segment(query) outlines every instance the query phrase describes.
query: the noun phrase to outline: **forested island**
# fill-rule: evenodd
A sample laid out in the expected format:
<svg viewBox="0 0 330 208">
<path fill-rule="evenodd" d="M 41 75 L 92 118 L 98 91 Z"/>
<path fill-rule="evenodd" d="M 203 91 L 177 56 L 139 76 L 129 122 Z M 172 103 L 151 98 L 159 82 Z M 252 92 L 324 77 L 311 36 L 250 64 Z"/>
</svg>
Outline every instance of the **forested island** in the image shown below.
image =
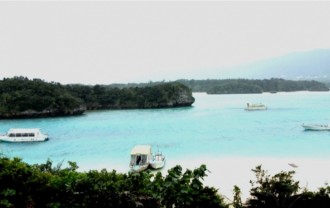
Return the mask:
<svg viewBox="0 0 330 208">
<path fill-rule="evenodd" d="M 206 166 L 202 165 L 194 170 L 183 170 L 181 166 L 176 166 L 168 170 L 167 175 L 161 173 L 143 172 L 118 173 L 114 170 L 109 172 L 105 169 L 100 171 L 94 170 L 83 172 L 78 172 L 78 165 L 74 162 L 68 162 L 69 166 L 64 168 L 60 165 L 54 166 L 51 161 L 41 164 L 30 165 L 17 158 L 11 159 L 0 155 L 0 207 L 20 207 L 39 208 L 48 207 L 55 208 L 59 207 L 68 208 L 82 207 L 115 208 L 119 207 L 132 208 L 140 207 L 145 208 L 227 208 L 231 207 L 238 208 L 328 208 L 330 204 L 330 186 L 320 187 L 318 191 L 312 192 L 300 186 L 299 182 L 294 180 L 295 171 L 281 172 L 271 176 L 260 165 L 253 169 L 255 176 L 251 181 L 250 197 L 246 200 L 241 198 L 241 192 L 238 186 L 233 186 L 233 200 L 226 200 L 216 188 L 203 185 L 203 181 L 207 176 L 208 171 Z"/>
<path fill-rule="evenodd" d="M 275 92 L 283 92 L 306 91 L 329 91 L 329 87 L 328 87 L 323 83 L 315 81 L 296 81 L 273 78 L 271 79 L 256 80 L 242 79 L 225 79 L 221 80 L 217 79 L 199 80 L 176 80 L 179 82 L 189 87 L 194 92 L 206 92 L 209 94 L 237 94 L 252 93 Z"/>
<path fill-rule="evenodd" d="M 121 89 L 114 87 L 99 85 L 64 85 L 53 82 L 49 83 L 39 79 L 29 79 L 25 77 L 15 77 L 13 78 L 4 78 L 0 83 L 0 118 L 21 118 L 44 117 L 56 116 L 79 115 L 83 113 L 87 110 L 108 109 L 122 109 L 145 108 L 162 108 L 188 106 L 192 105 L 194 101 L 191 90 L 183 84 L 176 82 L 161 83 L 153 86 L 137 87 L 132 87 Z"/>
<path fill-rule="evenodd" d="M 183 84 L 188 87 L 194 92 L 205 92 L 209 94 L 242 94 L 246 93 L 281 92 L 308 91 L 329 91 L 329 84 L 311 80 L 302 80 L 300 81 L 288 80 L 277 78 L 273 78 L 271 79 L 264 79 L 260 80 L 256 79 L 219 79 L 193 80 L 181 79 L 175 81 Z M 159 85 L 157 84 L 165 83 L 165 81 L 160 82 L 139 83 L 117 84 L 111 84 L 107 87 L 116 87 L 121 89 L 125 88 L 134 87 L 141 87 Z"/>
<path fill-rule="evenodd" d="M 132 109 L 161 108 L 190 106 L 195 102 L 191 92 L 206 92 L 209 94 L 239 94 L 248 93 L 279 92 L 308 91 L 329 91 L 329 88 L 323 83 L 315 81 L 296 81 L 280 79 L 248 80 L 249 79 L 231 79 L 185 80 L 183 79 L 172 82 L 159 82 L 119 84 L 99 85 L 90 85 L 74 84 L 64 85 L 54 82 L 49 83 L 39 79 L 29 79 L 25 77 L 16 77 L 12 78 L 5 78 L 0 81 L 0 118 L 25 118 L 76 115 L 80 115 L 87 110 L 110 109 Z"/>
</svg>

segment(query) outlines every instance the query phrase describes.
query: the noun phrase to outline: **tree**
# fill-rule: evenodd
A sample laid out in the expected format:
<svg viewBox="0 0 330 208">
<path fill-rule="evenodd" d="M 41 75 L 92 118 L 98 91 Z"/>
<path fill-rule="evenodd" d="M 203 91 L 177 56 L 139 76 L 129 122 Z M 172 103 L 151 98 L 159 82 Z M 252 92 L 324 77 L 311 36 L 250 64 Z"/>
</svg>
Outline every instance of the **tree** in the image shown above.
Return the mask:
<svg viewBox="0 0 330 208">
<path fill-rule="evenodd" d="M 252 208 L 290 208 L 301 198 L 301 194 L 297 194 L 300 189 L 299 182 L 293 180 L 294 171 L 284 172 L 283 171 L 273 176 L 268 175 L 266 171 L 261 168 L 261 166 L 257 166 L 256 168 L 252 170 L 256 176 L 256 181 L 250 181 L 252 188 L 250 192 L 252 197 L 247 201 L 247 207 Z"/>
<path fill-rule="evenodd" d="M 183 174 L 181 166 L 177 166 L 169 170 L 167 175 L 164 180 L 163 184 L 164 188 L 161 190 L 162 204 L 167 208 L 177 207 L 178 208 L 188 208 L 192 207 L 197 208 L 202 208 L 206 207 L 211 208 L 222 208 L 227 207 L 218 193 L 216 189 L 208 187 L 204 187 L 201 181 L 206 175 L 207 169 L 205 165 L 201 165 L 201 166 L 193 171 L 187 169 Z"/>
<path fill-rule="evenodd" d="M 241 191 L 239 187 L 235 185 L 233 190 L 234 194 L 232 206 L 235 208 L 243 208 L 243 204 L 241 198 Z"/>
<path fill-rule="evenodd" d="M 163 177 L 161 173 L 155 174 L 149 171 L 137 173 L 118 173 L 114 170 L 109 172 L 105 169 L 100 171 L 92 170 L 88 172 L 77 172 L 78 167 L 77 164 L 70 161 L 68 167 L 62 168 L 60 164 L 53 168 L 52 162 L 48 160 L 45 164 L 29 165 L 17 158 L 11 159 L 0 156 L 0 207 L 27 207 L 31 208 L 56 207 L 72 208 L 89 207 L 107 208 L 110 207 L 121 207 L 134 208 L 138 207 L 149 208 L 165 207 L 190 208 L 218 208 L 227 207 L 223 200 L 219 195 L 216 189 L 209 187 L 203 185 L 201 180 L 206 176 L 206 166 L 203 165 L 192 171 L 187 169 L 183 174 L 181 166 L 177 166 L 169 170 L 167 176 Z"/>
</svg>

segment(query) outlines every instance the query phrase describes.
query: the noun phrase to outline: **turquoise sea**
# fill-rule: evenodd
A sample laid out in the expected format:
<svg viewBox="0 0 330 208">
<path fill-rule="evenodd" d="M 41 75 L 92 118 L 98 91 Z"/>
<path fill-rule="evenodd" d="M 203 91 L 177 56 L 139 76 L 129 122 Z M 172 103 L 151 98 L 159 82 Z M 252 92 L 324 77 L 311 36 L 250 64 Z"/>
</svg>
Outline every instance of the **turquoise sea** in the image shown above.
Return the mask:
<svg viewBox="0 0 330 208">
<path fill-rule="evenodd" d="M 204 93 L 193 93 L 196 100 L 192 107 L 176 108 L 172 109 L 120 110 L 90 111 L 81 116 L 19 120 L 0 120 L 0 132 L 4 133 L 10 128 L 41 128 L 43 132 L 49 134 L 49 141 L 37 143 L 0 143 L 0 152 L 5 156 L 22 158 L 27 163 L 44 163 L 49 159 L 56 163 L 74 161 L 83 167 L 109 167 L 115 169 L 120 166 L 128 169 L 130 149 L 137 144 L 150 144 L 164 153 L 168 160 L 180 161 L 180 158 L 227 157 L 267 157 L 278 158 L 287 157 L 310 158 L 330 158 L 330 132 L 318 132 L 304 131 L 301 125 L 305 123 L 318 123 L 327 124 L 330 120 L 330 92 L 294 92 L 290 93 L 276 93 L 225 95 L 208 95 Z M 267 104 L 269 110 L 249 112 L 243 109 L 247 102 Z"/>
</svg>

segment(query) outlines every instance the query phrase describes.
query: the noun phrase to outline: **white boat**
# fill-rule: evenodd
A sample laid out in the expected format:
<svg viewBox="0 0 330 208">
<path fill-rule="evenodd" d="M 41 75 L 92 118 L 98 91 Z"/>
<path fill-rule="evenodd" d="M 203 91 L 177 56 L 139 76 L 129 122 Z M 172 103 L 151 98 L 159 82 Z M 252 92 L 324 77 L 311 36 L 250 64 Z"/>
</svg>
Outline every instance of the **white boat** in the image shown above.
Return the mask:
<svg viewBox="0 0 330 208">
<path fill-rule="evenodd" d="M 165 161 L 166 163 L 165 157 L 161 152 L 157 152 L 157 153 L 153 155 L 152 160 L 150 162 L 150 167 L 154 169 L 160 169 L 164 167 L 165 165 Z"/>
<path fill-rule="evenodd" d="M 256 104 L 255 102 L 255 104 L 247 103 L 247 105 L 245 109 L 245 110 L 249 111 L 260 110 L 267 110 L 267 106 L 261 103 Z"/>
<path fill-rule="evenodd" d="M 152 149 L 150 145 L 137 145 L 132 148 L 131 153 L 130 167 L 131 171 L 135 172 L 139 172 L 145 170 L 149 167 L 150 161 L 152 158 Z"/>
<path fill-rule="evenodd" d="M 307 125 L 303 124 L 302 126 L 305 130 L 318 131 L 330 131 L 330 125 L 322 124 L 311 124 Z"/>
<path fill-rule="evenodd" d="M 31 128 L 19 129 L 15 129 L 13 128 L 8 130 L 7 134 L 1 135 L 0 136 L 0 141 L 9 142 L 33 142 L 44 141 L 48 140 L 48 135 L 41 132 L 39 128 Z"/>
</svg>

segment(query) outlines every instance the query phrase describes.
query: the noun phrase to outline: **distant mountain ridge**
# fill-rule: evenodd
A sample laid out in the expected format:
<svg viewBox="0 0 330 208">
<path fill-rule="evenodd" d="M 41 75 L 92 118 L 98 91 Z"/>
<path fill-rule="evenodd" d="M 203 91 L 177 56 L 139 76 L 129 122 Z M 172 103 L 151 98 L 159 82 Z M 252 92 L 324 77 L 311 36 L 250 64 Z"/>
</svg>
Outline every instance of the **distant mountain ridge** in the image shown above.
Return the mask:
<svg viewBox="0 0 330 208">
<path fill-rule="evenodd" d="M 280 78 L 294 80 L 309 80 L 326 81 L 330 81 L 330 49 L 316 49 L 316 50 L 301 52 L 296 52 L 281 56 L 273 58 L 266 59 L 259 61 L 229 68 L 230 73 L 226 76 L 233 76 L 232 78 L 237 78 L 232 75 L 239 74 L 239 78 L 257 79 L 261 79 Z"/>
</svg>

